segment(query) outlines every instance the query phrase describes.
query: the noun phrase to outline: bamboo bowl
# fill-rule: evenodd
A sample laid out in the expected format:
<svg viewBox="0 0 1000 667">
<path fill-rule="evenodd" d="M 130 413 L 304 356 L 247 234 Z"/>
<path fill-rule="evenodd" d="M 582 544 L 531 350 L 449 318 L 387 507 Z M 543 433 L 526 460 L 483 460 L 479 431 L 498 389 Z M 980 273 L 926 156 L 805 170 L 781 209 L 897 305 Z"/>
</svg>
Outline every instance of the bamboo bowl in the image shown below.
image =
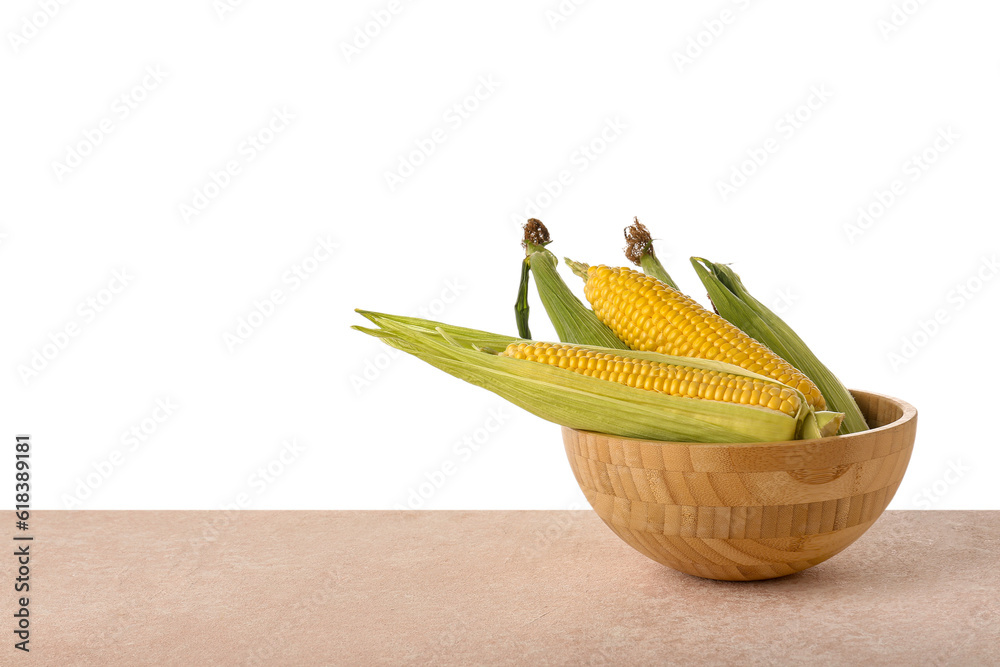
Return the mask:
<svg viewBox="0 0 1000 667">
<path fill-rule="evenodd" d="M 711 579 L 738 581 L 770 579 L 805 570 L 834 556 L 857 539 L 878 519 L 898 488 L 907 467 L 915 437 L 917 412 L 910 404 L 881 394 L 851 391 L 872 430 L 830 438 L 766 443 L 714 444 L 639 441 L 563 427 L 563 440 L 572 470 L 589 503 L 605 523 L 626 543 L 655 561 L 688 574 Z"/>
</svg>

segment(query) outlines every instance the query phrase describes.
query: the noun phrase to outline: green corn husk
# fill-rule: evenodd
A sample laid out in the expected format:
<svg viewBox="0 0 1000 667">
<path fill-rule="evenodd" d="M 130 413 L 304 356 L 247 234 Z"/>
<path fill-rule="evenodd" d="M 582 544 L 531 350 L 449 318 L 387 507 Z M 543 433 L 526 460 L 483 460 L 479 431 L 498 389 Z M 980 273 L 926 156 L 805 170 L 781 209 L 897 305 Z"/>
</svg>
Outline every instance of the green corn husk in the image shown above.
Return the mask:
<svg viewBox="0 0 1000 667">
<path fill-rule="evenodd" d="M 530 266 L 528 257 L 525 257 L 521 266 L 521 274 L 518 293 L 515 305 L 515 315 L 518 331 L 518 335 L 523 338 L 530 338 L 531 336 L 529 325 L 529 314 L 530 308 L 528 302 L 528 286 L 530 274 Z"/>
<path fill-rule="evenodd" d="M 510 343 L 524 342 L 526 339 L 472 329 L 409 316 L 396 315 L 356 309 L 357 312 L 377 326 L 386 329 L 400 329 L 442 340 L 450 339 L 452 343 L 466 349 L 482 348 L 497 353 L 504 350 Z"/>
<path fill-rule="evenodd" d="M 839 380 L 816 356 L 790 326 L 748 292 L 737 274 L 725 265 L 711 262 L 703 258 L 692 257 L 691 261 L 719 314 L 773 351 L 803 373 L 817 385 L 831 410 L 845 414 L 839 433 L 846 434 L 868 430 L 868 426 L 857 404 L 847 389 Z"/>
<path fill-rule="evenodd" d="M 680 292 L 680 289 L 655 255 L 651 235 L 647 228 L 635 216 L 633 224 L 625 228 L 624 233 L 627 245 L 624 251 L 627 258 L 642 269 L 644 273 Z"/>
<path fill-rule="evenodd" d="M 586 306 L 570 289 L 558 272 L 558 258 L 544 247 L 550 242 L 548 232 L 542 222 L 532 218 L 525 226 L 525 235 L 523 244 L 538 293 L 547 314 L 561 342 L 599 346 L 624 350 L 629 348 L 614 333 L 611 329 L 599 320 L 593 310 Z M 519 334 L 526 338 L 530 337 L 527 327 L 527 308 L 525 304 L 524 312 L 525 326 L 521 329 L 519 312 Z M 522 278 L 522 287 L 526 284 Z"/>
<path fill-rule="evenodd" d="M 806 437 L 825 437 L 838 427 L 840 415 L 829 413 L 813 413 L 800 394 L 801 410 L 796 417 L 763 408 L 705 400 L 670 396 L 581 375 L 573 371 L 535 362 L 497 355 L 506 345 L 519 339 L 413 318 L 358 311 L 380 328 L 354 327 L 461 379 L 489 390 L 542 418 L 572 428 L 647 440 L 698 442 L 771 442 Z M 629 357 L 710 370 L 716 370 L 779 384 L 731 365 L 710 361 L 631 351 Z M 619 349 L 585 346 L 593 351 L 621 355 Z"/>
<path fill-rule="evenodd" d="M 549 251 L 543 249 L 530 255 L 531 270 L 540 298 L 560 340 L 566 343 L 593 345 L 621 350 L 628 349 L 627 345 L 618 338 L 610 328 L 599 320 L 596 314 L 581 301 L 569 288 L 557 271 L 558 259 Z"/>
</svg>

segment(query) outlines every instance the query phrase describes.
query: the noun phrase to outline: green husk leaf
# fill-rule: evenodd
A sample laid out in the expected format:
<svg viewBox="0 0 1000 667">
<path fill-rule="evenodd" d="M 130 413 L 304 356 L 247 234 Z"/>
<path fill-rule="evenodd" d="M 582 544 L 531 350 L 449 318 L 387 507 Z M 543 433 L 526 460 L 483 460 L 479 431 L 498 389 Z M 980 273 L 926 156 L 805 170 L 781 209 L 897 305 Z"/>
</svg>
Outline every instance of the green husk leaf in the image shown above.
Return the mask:
<svg viewBox="0 0 1000 667">
<path fill-rule="evenodd" d="M 594 312 L 573 293 L 558 272 L 558 259 L 545 247 L 552 241 L 545 224 L 535 218 L 530 218 L 524 226 L 524 237 L 522 243 L 526 253 L 525 261 L 530 267 L 539 296 L 560 340 L 567 343 L 594 345 L 623 349 L 628 349 L 608 327 L 599 320 Z M 525 306 L 525 326 L 521 328 L 519 319 L 519 334 L 526 338 L 530 337 L 527 326 L 527 315 Z M 522 273 L 522 289 L 526 289 L 526 281 Z"/>
<path fill-rule="evenodd" d="M 564 261 L 566 264 L 576 276 L 582 279 L 585 283 L 589 280 L 588 271 L 590 265 L 583 262 L 579 262 L 564 256 Z"/>
<path fill-rule="evenodd" d="M 521 274 L 518 293 L 515 305 L 515 315 L 518 331 L 518 335 L 524 338 L 531 338 L 529 323 L 528 285 L 530 274 L 530 266 L 528 257 L 525 257 L 521 266 Z"/>
<path fill-rule="evenodd" d="M 622 350 L 628 349 L 609 327 L 600 321 L 594 312 L 581 301 L 571 290 L 557 271 L 558 260 L 549 250 L 528 244 L 529 253 L 528 257 L 538 294 L 561 342 L 588 345 L 594 345 Z"/>
<path fill-rule="evenodd" d="M 641 439 L 698 442 L 761 442 L 789 440 L 801 435 L 805 423 L 814 416 L 800 395 L 802 410 L 797 418 L 762 408 L 665 395 L 581 375 L 570 370 L 483 352 L 479 348 L 504 349 L 496 343 L 509 337 L 422 320 L 359 311 L 380 327 L 377 331 L 360 327 L 354 327 L 461 379 L 489 390 L 544 419 L 573 428 Z M 718 370 L 747 377 L 760 377 L 728 364 L 650 353 L 629 352 L 630 356 L 686 366 Z M 619 349 L 585 346 L 599 352 L 620 355 Z"/>
<path fill-rule="evenodd" d="M 692 257 L 691 262 L 720 315 L 766 346 L 803 373 L 816 384 L 832 411 L 845 414 L 838 432 L 845 434 L 867 430 L 868 426 L 857 404 L 848 390 L 840 381 L 816 356 L 790 326 L 748 292 L 736 272 L 726 265 L 711 262 L 703 258 Z"/>
<path fill-rule="evenodd" d="M 667 285 L 680 293 L 680 289 L 667 272 L 656 256 L 652 254 L 647 254 L 642 256 L 639 266 L 645 274 L 654 278 Z"/>
<path fill-rule="evenodd" d="M 487 332 L 480 330 L 462 327 L 420 318 L 357 309 L 355 311 L 382 329 L 388 329 L 402 328 L 433 337 L 441 338 L 440 331 L 444 332 L 460 346 L 471 349 L 475 346 L 503 351 L 511 342 L 525 342 L 522 338 Z"/>
</svg>

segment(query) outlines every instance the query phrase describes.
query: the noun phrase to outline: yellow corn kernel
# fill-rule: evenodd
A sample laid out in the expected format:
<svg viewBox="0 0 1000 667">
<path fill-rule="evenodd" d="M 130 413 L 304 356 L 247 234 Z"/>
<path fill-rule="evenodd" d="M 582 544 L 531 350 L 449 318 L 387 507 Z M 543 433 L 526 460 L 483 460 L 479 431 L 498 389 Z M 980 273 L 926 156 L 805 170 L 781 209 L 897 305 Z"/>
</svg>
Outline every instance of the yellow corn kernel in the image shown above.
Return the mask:
<svg viewBox="0 0 1000 667">
<path fill-rule="evenodd" d="M 820 391 L 809 378 L 725 319 L 705 309 L 694 300 L 649 276 L 625 267 L 615 268 L 603 266 L 589 266 L 585 288 L 586 296 L 598 318 L 632 349 L 676 356 L 688 356 L 730 363 L 750 372 L 769 377 L 800 391 L 814 410 L 826 410 L 826 403 Z M 650 306 L 649 315 L 629 306 L 639 299 Z M 742 391 L 735 391 L 734 395 L 740 396 Z"/>
<path fill-rule="evenodd" d="M 654 391 L 673 396 L 685 397 L 762 407 L 795 417 L 801 408 L 799 397 L 792 389 L 770 382 L 737 376 L 713 370 L 705 370 L 600 353 L 569 344 L 535 342 L 529 345 L 522 343 L 512 343 L 503 351 L 502 356 L 542 363 L 646 391 Z"/>
</svg>

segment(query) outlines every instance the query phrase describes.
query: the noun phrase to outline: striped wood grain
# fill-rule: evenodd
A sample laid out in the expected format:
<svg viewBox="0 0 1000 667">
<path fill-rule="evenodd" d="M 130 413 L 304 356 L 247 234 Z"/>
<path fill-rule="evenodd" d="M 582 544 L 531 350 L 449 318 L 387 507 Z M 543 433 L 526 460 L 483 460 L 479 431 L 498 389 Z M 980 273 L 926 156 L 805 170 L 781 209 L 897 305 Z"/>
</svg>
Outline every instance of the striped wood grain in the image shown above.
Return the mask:
<svg viewBox="0 0 1000 667">
<path fill-rule="evenodd" d="M 916 426 L 916 410 L 907 403 L 873 393 L 852 392 L 872 429 L 865 432 L 823 439 L 757 444 L 663 443 L 625 439 L 563 428 L 564 444 L 574 475 L 594 510 L 617 535 L 646 556 L 688 574 L 715 579 L 746 580 L 771 578 L 798 572 L 830 558 L 854 541 L 880 516 L 900 484 L 912 450 Z"/>
</svg>

